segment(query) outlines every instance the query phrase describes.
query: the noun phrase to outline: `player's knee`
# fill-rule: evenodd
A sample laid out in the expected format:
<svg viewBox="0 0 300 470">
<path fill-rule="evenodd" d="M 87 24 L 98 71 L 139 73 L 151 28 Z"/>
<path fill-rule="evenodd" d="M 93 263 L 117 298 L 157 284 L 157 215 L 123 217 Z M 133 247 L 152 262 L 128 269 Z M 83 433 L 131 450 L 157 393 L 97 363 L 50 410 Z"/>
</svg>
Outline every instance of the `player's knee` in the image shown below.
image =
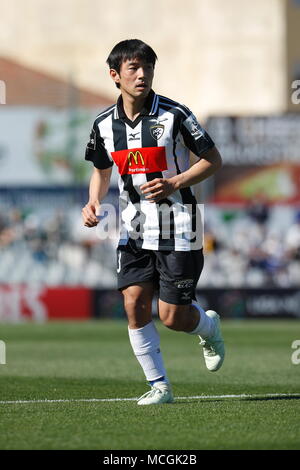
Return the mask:
<svg viewBox="0 0 300 470">
<path fill-rule="evenodd" d="M 167 317 L 162 320 L 163 324 L 168 328 L 176 331 L 180 331 L 179 323 L 174 315 L 168 315 Z"/>
<path fill-rule="evenodd" d="M 185 331 L 186 327 L 187 319 L 187 310 L 186 306 L 173 306 L 169 308 L 164 310 L 164 312 L 160 312 L 160 318 L 164 325 L 170 329 L 178 331 Z"/>
<path fill-rule="evenodd" d="M 126 312 L 130 313 L 131 312 L 139 312 L 144 311 L 146 307 L 146 303 L 144 299 L 142 297 L 134 295 L 126 295 L 124 300 L 124 304 Z"/>
<path fill-rule="evenodd" d="M 134 293 L 127 292 L 124 296 L 124 305 L 128 320 L 129 327 L 134 329 L 143 327 L 143 326 L 151 321 L 151 299 L 147 299 L 142 295 L 137 295 Z"/>
</svg>

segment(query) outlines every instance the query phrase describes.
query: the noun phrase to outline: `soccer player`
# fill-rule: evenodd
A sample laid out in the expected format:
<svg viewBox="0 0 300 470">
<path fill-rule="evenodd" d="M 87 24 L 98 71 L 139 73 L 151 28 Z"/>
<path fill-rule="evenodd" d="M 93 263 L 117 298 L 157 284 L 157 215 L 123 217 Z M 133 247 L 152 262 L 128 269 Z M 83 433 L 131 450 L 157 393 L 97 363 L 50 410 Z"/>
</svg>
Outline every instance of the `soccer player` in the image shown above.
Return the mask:
<svg viewBox="0 0 300 470">
<path fill-rule="evenodd" d="M 191 187 L 212 175 L 221 167 L 221 158 L 212 140 L 188 108 L 170 99 L 156 94 L 152 89 L 152 84 L 157 56 L 151 47 L 140 40 L 133 39 L 120 42 L 112 50 L 107 60 L 111 77 L 120 92 L 117 103 L 100 113 L 95 120 L 86 149 L 85 159 L 93 162 L 94 170 L 90 180 L 89 201 L 82 210 L 84 225 L 88 227 L 96 226 L 101 202 L 107 193 L 113 164 L 117 165 L 119 173 L 121 227 L 117 255 L 118 288 L 124 296 L 124 304 L 128 320 L 129 339 L 134 353 L 142 368 L 151 389 L 138 400 L 139 405 L 170 403 L 174 401 L 172 390 L 165 368 L 160 347 L 160 338 L 152 318 L 152 303 L 154 292 L 158 288 L 158 308 L 160 320 L 170 329 L 200 337 L 206 366 L 211 371 L 217 371 L 223 363 L 225 352 L 218 314 L 211 310 L 205 312 L 196 301 L 195 289 L 203 267 L 202 236 L 200 211 Z M 190 167 L 190 150 L 197 158 L 197 162 Z M 175 70 L 170 70 L 170 75 L 174 75 Z"/>
</svg>

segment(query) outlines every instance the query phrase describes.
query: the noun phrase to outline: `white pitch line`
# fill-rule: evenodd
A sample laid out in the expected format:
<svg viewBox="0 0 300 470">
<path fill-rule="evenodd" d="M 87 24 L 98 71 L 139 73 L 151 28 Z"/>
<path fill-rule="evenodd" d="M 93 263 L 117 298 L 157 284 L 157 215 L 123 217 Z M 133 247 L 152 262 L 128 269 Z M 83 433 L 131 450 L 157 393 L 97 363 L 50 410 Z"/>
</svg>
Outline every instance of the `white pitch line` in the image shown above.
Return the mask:
<svg viewBox="0 0 300 470">
<path fill-rule="evenodd" d="M 89 402 L 106 402 L 129 401 L 134 401 L 138 400 L 138 396 L 134 398 L 102 398 L 80 399 L 53 399 L 31 400 L 11 400 L 5 401 L 1 399 L 0 404 L 21 404 L 44 403 L 56 403 Z M 300 396 L 300 392 L 298 393 L 278 393 L 256 394 L 241 394 L 237 395 L 233 394 L 229 395 L 201 395 L 195 396 L 175 397 L 175 400 L 194 399 L 206 399 L 247 398 L 257 398 L 280 397 L 287 397 Z"/>
</svg>

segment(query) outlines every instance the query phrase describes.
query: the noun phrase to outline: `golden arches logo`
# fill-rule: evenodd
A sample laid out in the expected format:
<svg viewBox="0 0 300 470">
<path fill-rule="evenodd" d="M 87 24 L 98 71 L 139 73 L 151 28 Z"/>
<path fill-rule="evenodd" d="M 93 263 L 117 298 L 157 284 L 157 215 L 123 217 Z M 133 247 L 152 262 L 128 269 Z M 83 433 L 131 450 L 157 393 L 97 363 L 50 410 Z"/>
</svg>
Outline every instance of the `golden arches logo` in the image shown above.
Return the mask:
<svg viewBox="0 0 300 470">
<path fill-rule="evenodd" d="M 129 152 L 127 159 L 128 157 L 129 166 L 133 165 L 132 164 L 132 157 L 136 165 L 138 164 L 138 160 L 140 157 L 140 160 L 143 166 L 145 164 L 144 161 L 143 157 L 140 151 L 135 151 L 137 152 L 130 151 L 132 152 Z"/>
</svg>

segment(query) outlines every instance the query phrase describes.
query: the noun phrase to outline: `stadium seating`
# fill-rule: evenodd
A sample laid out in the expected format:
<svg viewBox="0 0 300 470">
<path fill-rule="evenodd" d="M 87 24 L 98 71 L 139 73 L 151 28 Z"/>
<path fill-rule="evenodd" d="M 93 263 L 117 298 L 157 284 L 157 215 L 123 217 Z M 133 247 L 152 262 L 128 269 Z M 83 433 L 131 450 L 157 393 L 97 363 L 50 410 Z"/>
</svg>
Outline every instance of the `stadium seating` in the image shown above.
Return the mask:
<svg viewBox="0 0 300 470">
<path fill-rule="evenodd" d="M 74 205 L 71 210 L 49 209 L 45 219 L 45 212 L 37 210 L 28 214 L 18 211 L 13 207 L 8 210 L 0 209 L 0 283 L 10 282 L 17 283 L 43 283 L 47 285 L 80 285 L 97 288 L 97 287 L 114 288 L 116 284 L 115 263 L 115 249 L 117 241 L 115 232 L 105 240 L 98 240 L 96 230 L 83 227 L 81 221 L 81 207 Z M 211 204 L 205 204 L 205 267 L 199 282 L 199 287 L 296 287 L 300 285 L 300 217 L 297 209 L 291 206 L 278 206 L 269 208 L 263 220 L 258 218 L 246 208 L 223 207 Z"/>
</svg>

